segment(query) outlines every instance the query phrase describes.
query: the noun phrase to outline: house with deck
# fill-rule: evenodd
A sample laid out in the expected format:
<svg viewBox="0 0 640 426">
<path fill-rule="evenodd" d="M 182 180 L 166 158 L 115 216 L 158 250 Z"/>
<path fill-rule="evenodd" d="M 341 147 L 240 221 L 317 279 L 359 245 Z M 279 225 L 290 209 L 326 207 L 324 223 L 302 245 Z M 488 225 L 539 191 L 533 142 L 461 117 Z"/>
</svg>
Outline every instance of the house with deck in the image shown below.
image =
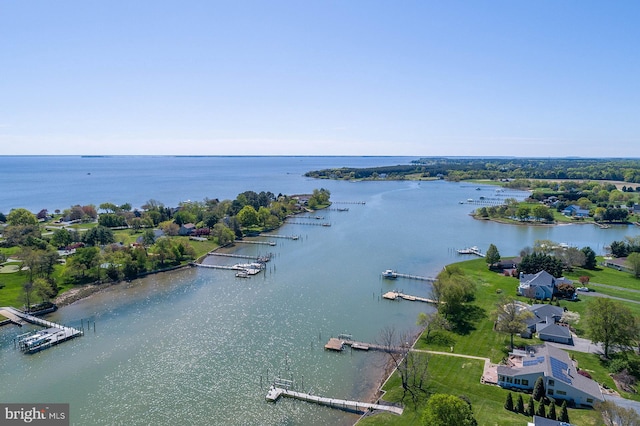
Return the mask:
<svg viewBox="0 0 640 426">
<path fill-rule="evenodd" d="M 525 350 L 515 350 L 510 353 L 507 365 L 501 365 L 497 367 L 498 385 L 504 388 L 517 390 L 532 391 L 536 381 L 539 377 L 543 378 L 545 394 L 557 400 L 565 400 L 571 405 L 592 407 L 595 403 L 605 401 L 598 383 L 580 374 L 573 362 L 565 351 L 545 343 L 546 344 L 529 347 Z"/>
</svg>

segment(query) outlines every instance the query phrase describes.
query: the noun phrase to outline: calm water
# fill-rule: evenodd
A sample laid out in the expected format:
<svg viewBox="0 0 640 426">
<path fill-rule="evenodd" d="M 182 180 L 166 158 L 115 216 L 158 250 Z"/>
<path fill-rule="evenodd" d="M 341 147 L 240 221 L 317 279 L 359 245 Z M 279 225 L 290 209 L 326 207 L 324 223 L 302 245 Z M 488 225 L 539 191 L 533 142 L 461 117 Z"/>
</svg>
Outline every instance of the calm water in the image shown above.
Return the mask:
<svg viewBox="0 0 640 426">
<path fill-rule="evenodd" d="M 382 358 L 372 353 L 328 353 L 322 349 L 329 337 L 345 331 L 364 341 L 374 341 L 384 327 L 391 325 L 400 331 L 413 330 L 417 313 L 430 308 L 417 302 L 390 302 L 379 299 L 380 293 L 396 288 L 415 295 L 429 295 L 429 284 L 412 280 L 382 281 L 379 272 L 390 267 L 405 273 L 433 276 L 446 264 L 461 259 L 453 250 L 474 244 L 484 250 L 493 242 L 503 255 L 514 255 L 537 239 L 549 239 L 582 247 L 588 244 L 599 253 L 605 244 L 639 233 L 635 227 L 615 227 L 605 230 L 585 225 L 533 228 L 503 225 L 470 219 L 471 206 L 458 204 L 459 200 L 494 195 L 494 188 L 444 182 L 366 182 L 358 183 L 308 180 L 300 175 L 309 169 L 348 165 L 399 164 L 408 160 L 396 158 L 316 158 L 312 157 L 234 158 L 1 158 L 2 187 L 17 190 L 0 193 L 1 208 L 25 206 L 34 210 L 64 208 L 76 203 L 129 202 L 139 206 L 151 197 L 173 206 L 182 199 L 231 198 L 245 190 L 299 193 L 323 186 L 331 190 L 333 201 L 365 201 L 366 205 L 347 205 L 349 212 L 326 211 L 321 213 L 332 227 L 285 225 L 279 233 L 302 235 L 299 241 L 277 239 L 277 246 L 238 245 L 237 252 L 255 255 L 269 251 L 275 255 L 265 274 L 248 279 L 235 278 L 230 271 L 192 269 L 159 275 L 121 285 L 57 311 L 50 319 L 78 326 L 81 319 L 95 321 L 96 332 L 29 357 L 13 349 L 13 337 L 25 330 L 12 326 L 0 328 L 0 400 L 10 402 L 71 402 L 73 424 L 167 424 L 314 425 L 354 423 L 358 416 L 300 402 L 284 400 L 274 405 L 264 402 L 268 380 L 277 375 L 292 379 L 314 393 L 339 398 L 366 398 L 378 381 Z M 42 165 L 34 178 L 26 171 L 40 161 Z M 38 185 L 24 183 L 46 180 L 46 192 Z M 77 181 L 63 176 L 76 172 Z M 7 172 L 15 160 L 17 172 Z M 107 178 L 115 175 L 117 185 Z"/>
</svg>

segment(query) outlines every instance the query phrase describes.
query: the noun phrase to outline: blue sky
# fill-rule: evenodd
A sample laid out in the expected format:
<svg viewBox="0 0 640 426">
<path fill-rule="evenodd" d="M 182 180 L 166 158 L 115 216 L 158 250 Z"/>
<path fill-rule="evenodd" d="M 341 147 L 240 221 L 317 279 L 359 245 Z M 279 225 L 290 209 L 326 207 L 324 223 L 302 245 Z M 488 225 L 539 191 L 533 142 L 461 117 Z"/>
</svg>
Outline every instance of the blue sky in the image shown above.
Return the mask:
<svg viewBox="0 0 640 426">
<path fill-rule="evenodd" d="M 277 1 L 172 1 L 0 0 L 0 155 L 31 154 L 344 155 L 472 155 L 620 157 L 640 157 L 640 2 L 636 1 L 376 1 Z"/>
</svg>

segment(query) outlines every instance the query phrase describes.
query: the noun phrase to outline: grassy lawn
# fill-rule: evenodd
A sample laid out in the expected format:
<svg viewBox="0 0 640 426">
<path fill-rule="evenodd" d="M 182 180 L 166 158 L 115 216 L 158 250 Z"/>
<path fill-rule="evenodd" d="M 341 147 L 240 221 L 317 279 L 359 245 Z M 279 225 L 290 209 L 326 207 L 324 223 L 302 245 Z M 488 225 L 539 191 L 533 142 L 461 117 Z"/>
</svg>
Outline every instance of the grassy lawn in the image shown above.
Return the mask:
<svg viewBox="0 0 640 426">
<path fill-rule="evenodd" d="M 449 332 L 438 332 L 428 343 L 423 335 L 416 343 L 415 348 L 449 352 L 453 346 L 453 352 L 490 358 L 492 362 L 499 363 L 510 351 L 510 336 L 493 331 L 492 313 L 502 296 L 515 296 L 518 280 L 489 270 L 483 258 L 458 263 L 468 276 L 472 277 L 477 284 L 476 299 L 471 314 L 474 319 L 468 333 L 462 335 Z M 496 386 L 480 384 L 483 366 L 481 361 L 437 355 L 424 355 L 430 357 L 429 370 L 428 393 L 444 393 L 467 396 L 472 404 L 474 414 L 479 425 L 502 425 L 525 424 L 530 419 L 526 416 L 506 411 L 503 406 L 508 392 Z M 566 276 L 577 282 L 579 276 L 588 275 L 593 282 L 631 289 L 640 288 L 640 282 L 627 273 L 605 268 L 594 271 L 577 269 Z M 402 402 L 405 406 L 405 413 L 400 417 L 389 414 L 372 416 L 360 423 L 366 425 L 407 425 L 419 423 L 427 395 L 415 404 L 407 398 Z M 616 388 L 604 362 L 596 355 L 569 351 L 570 355 L 578 361 L 580 368 L 587 370 L 595 380 L 611 388 Z M 587 425 L 601 424 L 601 420 L 596 410 L 584 409 L 569 409 L 569 416 L 572 424 Z M 393 402 L 401 402 L 402 391 L 398 376 L 394 377 L 383 387 L 387 392 L 384 399 Z M 577 302 L 561 301 L 559 305 L 584 316 L 590 299 L 585 296 Z M 605 293 L 640 301 L 640 294 L 622 290 L 607 289 Z M 515 346 L 523 346 L 540 343 L 538 339 L 524 339 L 514 336 Z M 640 304 L 622 302 L 636 314 L 640 316 Z M 636 395 L 621 393 L 623 397 L 640 400 Z M 523 394 L 524 402 L 528 404 L 529 394 Z M 515 297 L 526 303 L 530 302 L 525 298 Z M 578 323 L 578 332 L 583 331 Z M 517 396 L 514 392 L 514 403 Z"/>
<path fill-rule="evenodd" d="M 436 355 L 424 355 L 429 357 L 429 386 L 427 390 L 428 394 L 445 393 L 460 396 L 464 395 L 470 400 L 475 417 L 479 425 L 488 425 L 507 426 L 523 424 L 532 419 L 522 414 L 517 414 L 504 409 L 504 405 L 508 392 L 496 386 L 480 384 L 483 367 L 483 361 Z M 413 403 L 409 397 L 405 398 L 404 404 L 405 410 L 401 417 L 390 414 L 382 414 L 369 417 L 358 423 L 365 426 L 378 425 L 413 425 L 420 424 L 420 420 L 427 398 L 426 394 L 417 404 Z M 569 409 L 569 416 L 571 423 L 579 425 L 594 425 L 599 424 L 599 414 L 593 410 L 577 409 Z M 391 402 L 401 402 L 402 394 L 401 384 L 396 374 L 384 388 L 387 392 L 384 399 Z M 529 394 L 523 394 L 525 405 L 529 400 Z M 513 392 L 514 403 L 517 398 L 517 394 Z"/>
</svg>

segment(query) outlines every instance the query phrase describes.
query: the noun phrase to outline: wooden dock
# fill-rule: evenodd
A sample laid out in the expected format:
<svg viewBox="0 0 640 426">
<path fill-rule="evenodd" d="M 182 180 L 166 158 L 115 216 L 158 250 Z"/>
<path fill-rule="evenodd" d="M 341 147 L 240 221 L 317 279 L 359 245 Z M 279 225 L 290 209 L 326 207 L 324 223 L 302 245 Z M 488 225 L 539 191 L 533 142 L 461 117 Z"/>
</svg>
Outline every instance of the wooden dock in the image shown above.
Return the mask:
<svg viewBox="0 0 640 426">
<path fill-rule="evenodd" d="M 481 257 L 485 257 L 485 254 L 482 253 L 478 247 L 474 246 L 473 247 L 469 247 L 464 249 L 460 249 L 456 250 L 458 254 L 464 255 L 469 254 L 475 255 Z"/>
<path fill-rule="evenodd" d="M 219 253 L 214 251 L 210 251 L 207 255 L 216 256 L 234 258 L 239 258 L 244 259 L 253 260 L 257 262 L 268 262 L 271 258 L 271 254 L 260 256 L 256 256 L 236 254 L 224 253 Z"/>
<path fill-rule="evenodd" d="M 27 333 L 21 336 L 18 342 L 20 349 L 26 353 L 34 353 L 45 349 L 76 337 L 84 335 L 82 331 L 71 327 L 67 327 L 23 312 L 12 307 L 1 307 L 0 314 L 1 314 L 17 324 L 21 325 L 25 323 L 29 323 L 47 328 L 33 333 Z"/>
<path fill-rule="evenodd" d="M 382 277 L 390 279 L 402 278 L 418 280 L 430 282 L 435 282 L 436 278 L 422 276 L 409 274 L 400 273 L 390 269 L 382 272 Z"/>
<path fill-rule="evenodd" d="M 287 220 L 286 223 L 289 224 L 303 225 L 314 226 L 319 226 L 330 227 L 331 225 L 330 223 L 322 222 L 323 223 L 311 222 L 295 221 Z"/>
<path fill-rule="evenodd" d="M 345 335 L 341 335 L 336 338 L 331 337 L 325 346 L 325 350 L 331 350 L 337 352 L 343 351 L 345 346 L 349 346 L 351 349 L 367 351 L 372 350 L 387 352 L 401 353 L 407 350 L 407 348 L 399 347 L 393 347 L 371 343 L 356 341 L 349 337 L 345 337 Z"/>
<path fill-rule="evenodd" d="M 276 242 L 272 241 L 253 241 L 239 240 L 235 240 L 234 243 L 249 244 L 263 245 L 276 246 Z"/>
<path fill-rule="evenodd" d="M 228 270 L 241 271 L 245 271 L 249 275 L 255 275 L 262 271 L 263 268 L 256 264 L 238 264 L 230 266 L 231 265 L 216 265 L 195 263 L 191 263 L 191 265 L 204 268 L 215 269 Z"/>
<path fill-rule="evenodd" d="M 274 403 L 281 397 L 287 397 L 309 402 L 327 406 L 334 408 L 357 413 L 364 413 L 370 411 L 384 411 L 399 415 L 403 414 L 403 408 L 395 406 L 369 403 L 323 397 L 272 386 L 271 386 L 266 396 L 266 400 Z"/>
<path fill-rule="evenodd" d="M 401 292 L 394 291 L 390 291 L 382 295 L 382 297 L 389 300 L 393 300 L 402 299 L 410 301 L 417 301 L 434 304 L 438 304 L 435 300 L 427 298 L 405 294 Z"/>
<path fill-rule="evenodd" d="M 297 240 L 299 239 L 299 235 L 289 235 L 271 234 L 262 234 L 258 235 L 261 237 L 276 238 L 289 239 L 293 240 Z"/>
</svg>

